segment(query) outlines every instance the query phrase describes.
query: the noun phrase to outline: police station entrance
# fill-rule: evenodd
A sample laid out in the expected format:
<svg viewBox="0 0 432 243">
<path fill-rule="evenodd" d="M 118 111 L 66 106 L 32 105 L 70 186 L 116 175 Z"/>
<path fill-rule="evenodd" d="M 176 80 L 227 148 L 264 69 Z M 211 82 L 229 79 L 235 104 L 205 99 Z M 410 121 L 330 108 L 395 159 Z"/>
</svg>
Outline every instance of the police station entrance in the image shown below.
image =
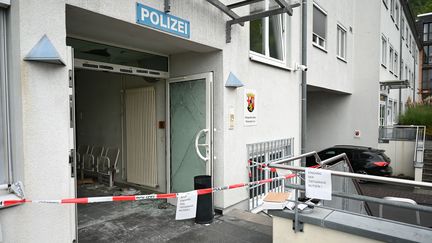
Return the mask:
<svg viewBox="0 0 432 243">
<path fill-rule="evenodd" d="M 196 50 L 208 52 L 214 50 L 179 38 L 140 26 L 124 22 L 72 6 L 67 6 L 67 45 L 72 47 L 74 58 L 74 87 L 77 184 L 77 197 L 128 195 L 189 191 L 193 189 L 195 175 L 212 175 L 213 129 L 212 105 L 213 95 L 213 73 L 211 68 L 196 69 L 201 57 L 209 54 L 198 54 Z M 101 216 L 107 219 L 128 214 L 136 214 L 143 210 L 137 203 L 149 203 L 147 210 L 151 209 L 158 210 L 160 201 L 79 205 L 77 222 L 80 239 L 87 239 L 88 227 L 97 223 Z M 103 26 L 110 26 L 110 32 L 103 31 Z M 189 64 L 184 61 L 185 55 L 187 60 L 192 60 Z"/>
</svg>

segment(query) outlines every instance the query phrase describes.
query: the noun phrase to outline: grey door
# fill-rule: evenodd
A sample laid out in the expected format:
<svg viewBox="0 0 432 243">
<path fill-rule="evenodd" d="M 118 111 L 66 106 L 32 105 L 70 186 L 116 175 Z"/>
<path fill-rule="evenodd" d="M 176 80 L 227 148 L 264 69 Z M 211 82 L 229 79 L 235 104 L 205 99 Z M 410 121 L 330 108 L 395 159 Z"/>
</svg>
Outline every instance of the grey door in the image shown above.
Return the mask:
<svg viewBox="0 0 432 243">
<path fill-rule="evenodd" d="M 193 178 L 198 175 L 212 175 L 212 140 L 213 136 L 212 119 L 212 73 L 206 73 L 170 79 L 167 86 L 167 106 L 168 128 L 167 132 L 168 150 L 168 162 L 167 166 L 168 186 L 167 191 L 172 192 L 183 192 L 193 190 Z"/>
</svg>

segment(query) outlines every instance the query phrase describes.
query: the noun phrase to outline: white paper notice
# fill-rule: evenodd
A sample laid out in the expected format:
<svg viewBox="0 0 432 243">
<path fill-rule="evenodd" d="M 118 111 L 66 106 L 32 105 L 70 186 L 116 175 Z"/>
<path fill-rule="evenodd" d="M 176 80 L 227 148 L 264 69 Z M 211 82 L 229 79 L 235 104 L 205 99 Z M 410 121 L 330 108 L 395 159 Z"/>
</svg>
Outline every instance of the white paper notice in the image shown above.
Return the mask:
<svg viewBox="0 0 432 243">
<path fill-rule="evenodd" d="M 327 170 L 307 168 L 305 171 L 305 177 L 306 197 L 310 198 L 326 200 L 332 200 L 332 190 L 331 171 Z"/>
<path fill-rule="evenodd" d="M 196 217 L 197 199 L 197 190 L 189 192 L 183 193 L 178 193 L 176 213 L 176 217 L 175 218 L 176 220 L 180 220 L 194 218 Z"/>
</svg>

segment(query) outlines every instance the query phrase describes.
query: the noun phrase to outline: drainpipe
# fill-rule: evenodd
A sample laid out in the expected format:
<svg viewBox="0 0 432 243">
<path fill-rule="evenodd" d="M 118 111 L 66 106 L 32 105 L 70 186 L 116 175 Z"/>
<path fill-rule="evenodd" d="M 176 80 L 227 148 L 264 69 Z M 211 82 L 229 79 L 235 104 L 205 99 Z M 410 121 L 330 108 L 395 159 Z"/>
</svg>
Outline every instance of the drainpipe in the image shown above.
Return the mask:
<svg viewBox="0 0 432 243">
<path fill-rule="evenodd" d="M 412 53 L 414 54 L 413 61 L 414 65 L 413 74 L 413 104 L 415 104 L 416 86 L 416 68 L 417 70 L 416 63 L 416 52 Z M 416 44 L 417 46 L 417 41 L 415 42 Z"/>
<path fill-rule="evenodd" d="M 306 151 L 305 144 L 306 146 L 306 141 L 307 119 L 307 72 L 302 70 L 301 85 L 302 90 L 301 103 L 301 152 L 303 155 Z M 302 38 L 301 36 L 302 46 L 301 61 L 303 65 L 307 66 L 307 8 L 308 0 L 302 0 Z M 306 166 L 306 161 L 302 159 L 301 166 Z"/>
</svg>

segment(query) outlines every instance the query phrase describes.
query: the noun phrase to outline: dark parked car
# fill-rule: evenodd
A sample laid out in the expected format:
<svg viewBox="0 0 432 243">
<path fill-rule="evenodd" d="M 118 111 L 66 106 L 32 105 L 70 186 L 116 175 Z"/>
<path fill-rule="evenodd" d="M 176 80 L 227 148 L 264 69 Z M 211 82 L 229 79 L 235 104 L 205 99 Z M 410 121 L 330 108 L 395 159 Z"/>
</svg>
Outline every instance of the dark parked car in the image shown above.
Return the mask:
<svg viewBox="0 0 432 243">
<path fill-rule="evenodd" d="M 359 173 L 382 176 L 391 176 L 392 172 L 392 168 L 390 166 L 390 158 L 383 152 L 385 151 L 368 147 L 348 145 L 337 145 L 318 152 L 319 157 L 322 161 L 332 157 L 339 154 L 346 153 L 347 156 L 355 173 Z M 306 162 L 307 167 L 316 165 L 315 158 L 312 156 L 307 158 L 307 164 Z"/>
</svg>

